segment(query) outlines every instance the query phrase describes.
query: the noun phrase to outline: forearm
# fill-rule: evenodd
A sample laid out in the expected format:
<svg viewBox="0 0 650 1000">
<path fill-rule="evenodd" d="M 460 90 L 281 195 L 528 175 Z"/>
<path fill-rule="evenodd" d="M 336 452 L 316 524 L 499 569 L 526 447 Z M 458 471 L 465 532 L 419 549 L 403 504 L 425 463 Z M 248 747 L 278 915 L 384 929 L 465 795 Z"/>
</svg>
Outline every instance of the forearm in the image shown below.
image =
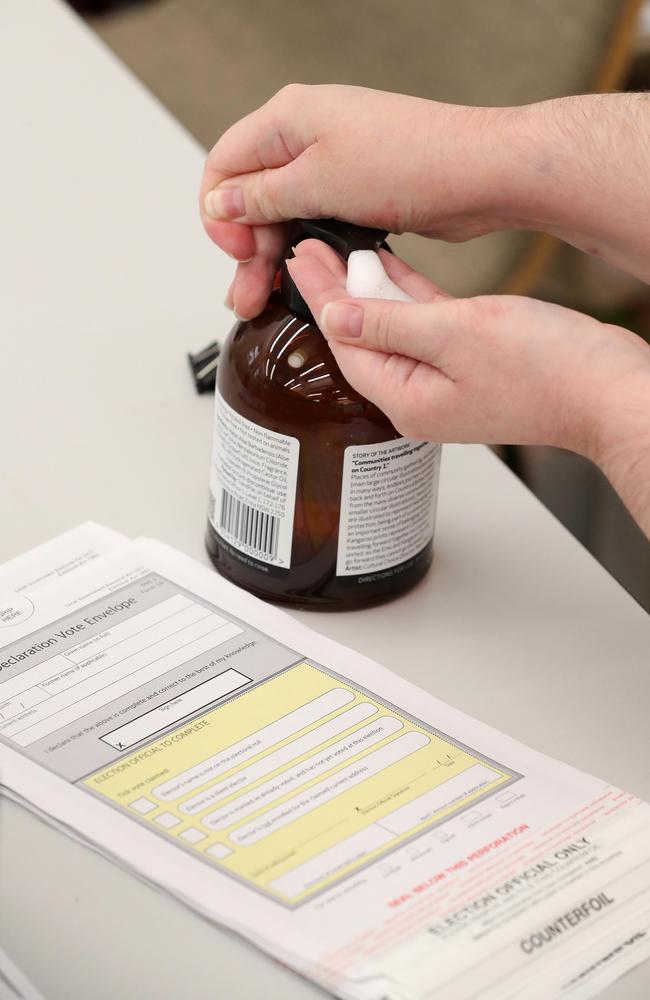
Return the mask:
<svg viewBox="0 0 650 1000">
<path fill-rule="evenodd" d="M 546 231 L 643 279 L 650 282 L 650 174 L 647 167 L 650 157 L 650 94 L 611 94 L 565 98 L 498 112 L 495 140 L 499 143 L 501 162 L 492 168 L 489 192 L 495 202 L 494 214 L 503 216 L 513 227 Z"/>
</svg>

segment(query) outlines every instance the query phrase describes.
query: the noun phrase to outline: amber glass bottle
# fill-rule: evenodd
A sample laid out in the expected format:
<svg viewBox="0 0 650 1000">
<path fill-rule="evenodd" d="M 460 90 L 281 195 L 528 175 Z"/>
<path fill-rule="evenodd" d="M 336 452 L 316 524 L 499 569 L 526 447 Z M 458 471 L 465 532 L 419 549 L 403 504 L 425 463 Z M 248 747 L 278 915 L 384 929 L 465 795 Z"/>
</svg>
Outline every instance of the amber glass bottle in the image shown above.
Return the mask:
<svg viewBox="0 0 650 1000">
<path fill-rule="evenodd" d="M 349 386 L 285 267 L 280 288 L 273 292 L 266 309 L 257 319 L 236 323 L 223 348 L 217 377 L 207 548 L 215 567 L 226 577 L 260 597 L 304 607 L 345 608 L 379 602 L 402 592 L 422 577 L 430 564 L 439 447 L 402 438 L 384 414 Z M 354 249 L 376 249 L 387 234 L 326 220 L 300 222 L 290 244 L 312 235 L 326 241 L 345 257 Z"/>
</svg>

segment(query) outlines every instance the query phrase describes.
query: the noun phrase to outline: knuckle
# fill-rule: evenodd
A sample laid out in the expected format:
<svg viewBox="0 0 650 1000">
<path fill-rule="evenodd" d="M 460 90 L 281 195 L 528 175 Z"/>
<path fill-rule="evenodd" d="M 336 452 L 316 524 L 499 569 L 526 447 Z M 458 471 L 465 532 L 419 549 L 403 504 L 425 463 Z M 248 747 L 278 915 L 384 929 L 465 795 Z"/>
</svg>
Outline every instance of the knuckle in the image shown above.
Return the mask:
<svg viewBox="0 0 650 1000">
<path fill-rule="evenodd" d="M 308 86 L 300 83 L 293 82 L 283 86 L 276 94 L 274 100 L 278 100 L 284 103 L 293 105 L 303 99 Z"/>
<path fill-rule="evenodd" d="M 408 438 L 416 438 L 418 435 L 418 426 L 412 415 L 405 410 L 399 405 L 391 419 L 392 423 L 401 436 Z"/>
<path fill-rule="evenodd" d="M 253 214 L 266 221 L 274 221 L 277 216 L 277 208 L 273 180 L 274 171 L 265 169 L 257 175 L 249 193 L 247 209 L 247 214 Z"/>
<path fill-rule="evenodd" d="M 405 437 L 418 440 L 422 440 L 426 439 L 427 435 L 424 429 L 426 424 L 424 416 L 419 410 L 417 404 L 407 398 L 404 398 L 395 405 L 394 413 L 391 417 L 393 424 L 400 434 Z"/>
<path fill-rule="evenodd" d="M 220 173 L 223 167 L 223 149 L 224 143 L 228 141 L 230 137 L 230 129 L 226 130 L 214 144 L 208 153 L 205 160 L 205 170 Z"/>
<path fill-rule="evenodd" d="M 382 351 L 388 354 L 394 354 L 397 350 L 397 343 L 399 339 L 399 325 L 396 319 L 396 315 L 397 311 L 394 305 L 388 302 L 383 302 L 382 307 L 378 309 L 375 322 L 375 339 L 377 347 Z"/>
<path fill-rule="evenodd" d="M 424 416 L 414 394 L 408 390 L 408 386 L 405 386 L 396 402 L 393 424 L 404 437 L 417 438 L 422 437 L 424 422 Z"/>
</svg>

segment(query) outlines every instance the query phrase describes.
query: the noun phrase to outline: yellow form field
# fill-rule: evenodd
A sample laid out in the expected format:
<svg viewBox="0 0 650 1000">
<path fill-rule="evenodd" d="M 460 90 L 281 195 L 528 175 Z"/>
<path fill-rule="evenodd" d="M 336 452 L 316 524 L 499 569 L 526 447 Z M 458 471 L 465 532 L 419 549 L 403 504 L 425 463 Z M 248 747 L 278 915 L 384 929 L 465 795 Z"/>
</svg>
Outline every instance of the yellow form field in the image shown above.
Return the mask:
<svg viewBox="0 0 650 1000">
<path fill-rule="evenodd" d="M 512 773 L 458 745 L 322 668 L 303 661 L 85 779 L 86 785 L 227 872 L 290 906 L 299 904 L 436 823 L 466 808 L 474 800 L 514 779 Z"/>
</svg>

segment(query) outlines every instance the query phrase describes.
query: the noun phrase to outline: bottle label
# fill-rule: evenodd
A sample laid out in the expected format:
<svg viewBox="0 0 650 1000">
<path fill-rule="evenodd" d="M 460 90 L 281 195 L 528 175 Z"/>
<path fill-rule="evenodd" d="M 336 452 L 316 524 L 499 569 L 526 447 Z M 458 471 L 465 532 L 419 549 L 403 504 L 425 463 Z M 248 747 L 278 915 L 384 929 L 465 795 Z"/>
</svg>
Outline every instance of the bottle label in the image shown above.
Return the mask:
<svg viewBox="0 0 650 1000">
<path fill-rule="evenodd" d="M 290 568 L 297 478 L 300 446 L 297 438 L 273 432 L 241 416 L 226 403 L 217 391 L 215 395 L 215 421 L 210 481 L 209 520 L 217 534 L 235 548 L 259 561 L 284 569 Z"/>
<path fill-rule="evenodd" d="M 441 447 L 437 444 L 400 438 L 386 442 L 345 448 L 336 576 L 357 576 L 375 573 L 405 562 L 423 550 L 433 538 Z"/>
</svg>

